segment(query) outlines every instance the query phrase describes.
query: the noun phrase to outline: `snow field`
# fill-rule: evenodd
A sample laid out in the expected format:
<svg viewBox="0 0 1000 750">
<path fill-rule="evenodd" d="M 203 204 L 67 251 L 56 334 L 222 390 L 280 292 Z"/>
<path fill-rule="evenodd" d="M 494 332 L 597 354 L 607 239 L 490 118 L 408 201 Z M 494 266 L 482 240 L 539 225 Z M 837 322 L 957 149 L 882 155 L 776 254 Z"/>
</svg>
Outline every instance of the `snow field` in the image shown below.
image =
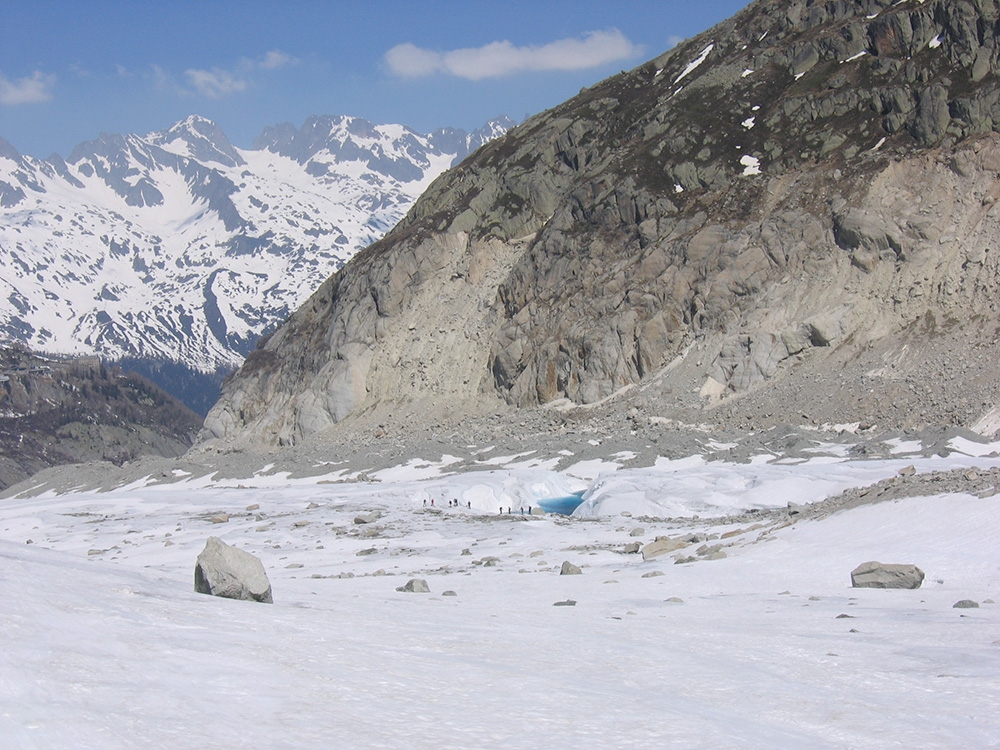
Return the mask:
<svg viewBox="0 0 1000 750">
<path fill-rule="evenodd" d="M 958 599 L 1000 599 L 1000 499 L 953 494 L 866 505 L 822 520 L 754 529 L 711 518 L 662 520 L 623 516 L 609 495 L 592 518 L 502 516 L 485 507 L 507 493 L 558 493 L 582 480 L 543 470 L 503 469 L 447 476 L 447 457 L 429 479 L 435 461 L 400 467 L 389 482 L 325 484 L 262 471 L 241 483 L 190 477 L 177 483 L 6 500 L 0 506 L 0 594 L 6 604 L 0 623 L 0 733 L 12 747 L 238 746 L 243 747 L 559 747 L 567 744 L 624 747 L 985 747 L 1000 741 L 1000 616 L 996 605 L 953 610 Z M 776 507 L 805 487 L 817 498 L 895 474 L 901 461 L 811 461 L 797 466 L 678 461 L 673 474 L 697 508 L 721 513 L 754 492 Z M 273 585 L 275 605 L 231 601 L 193 594 L 193 562 L 210 534 L 260 556 Z M 648 561 L 621 552 L 628 542 L 730 531 L 726 559 L 677 565 L 669 555 Z M 850 589 L 850 570 L 868 559 L 919 564 L 928 576 L 915 592 Z M 605 494 L 617 479 L 649 491 L 671 478 L 662 468 L 601 474 Z M 920 472 L 962 465 L 996 465 L 997 459 L 953 456 L 912 460 Z M 431 595 L 396 592 L 411 576 L 427 579 Z M 451 497 L 483 497 L 483 508 L 448 508 Z M 582 567 L 580 576 L 559 576 L 563 559 Z M 374 524 L 354 524 L 358 512 L 380 511 Z"/>
</svg>

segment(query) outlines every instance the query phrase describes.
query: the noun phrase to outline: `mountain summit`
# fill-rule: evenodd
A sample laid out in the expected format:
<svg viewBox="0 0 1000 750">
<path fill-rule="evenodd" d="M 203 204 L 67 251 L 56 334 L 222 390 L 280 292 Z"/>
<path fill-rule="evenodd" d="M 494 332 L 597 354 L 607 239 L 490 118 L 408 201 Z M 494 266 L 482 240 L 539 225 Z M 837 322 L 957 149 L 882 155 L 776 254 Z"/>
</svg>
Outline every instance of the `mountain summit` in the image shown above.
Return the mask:
<svg viewBox="0 0 1000 750">
<path fill-rule="evenodd" d="M 246 361 L 206 420 L 207 437 L 270 444 L 293 444 L 340 423 L 404 428 L 416 418 L 429 422 L 513 407 L 598 405 L 611 398 L 661 422 L 707 420 L 753 426 L 791 422 L 878 422 L 882 427 L 940 423 L 988 425 L 998 400 L 996 336 L 1000 234 L 1000 94 L 997 2 L 961 0 L 757 0 L 731 19 L 633 70 L 613 77 L 519 126 L 434 182 L 395 230 L 347 263 Z"/>
</svg>

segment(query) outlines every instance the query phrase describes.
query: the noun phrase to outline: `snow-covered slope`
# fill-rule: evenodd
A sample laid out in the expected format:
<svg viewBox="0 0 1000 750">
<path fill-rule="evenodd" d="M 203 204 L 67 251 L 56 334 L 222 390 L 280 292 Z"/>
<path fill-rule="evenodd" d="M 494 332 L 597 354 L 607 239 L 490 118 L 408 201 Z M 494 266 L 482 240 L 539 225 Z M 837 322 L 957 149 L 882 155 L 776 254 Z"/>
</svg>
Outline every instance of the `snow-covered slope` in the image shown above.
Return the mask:
<svg viewBox="0 0 1000 750">
<path fill-rule="evenodd" d="M 212 121 L 192 116 L 167 130 L 146 135 L 105 135 L 76 147 L 66 162 L 56 155 L 44 161 L 20 154 L 0 138 L 0 299 L 0 337 L 46 352 L 175 361 L 206 372 L 238 365 L 259 337 L 280 322 L 354 253 L 384 235 L 437 174 L 513 124 L 504 117 L 471 134 L 446 128 L 425 136 L 400 125 L 377 125 L 351 117 L 311 117 L 299 131 L 289 124 L 266 129 L 250 151 L 235 148 Z"/>
</svg>

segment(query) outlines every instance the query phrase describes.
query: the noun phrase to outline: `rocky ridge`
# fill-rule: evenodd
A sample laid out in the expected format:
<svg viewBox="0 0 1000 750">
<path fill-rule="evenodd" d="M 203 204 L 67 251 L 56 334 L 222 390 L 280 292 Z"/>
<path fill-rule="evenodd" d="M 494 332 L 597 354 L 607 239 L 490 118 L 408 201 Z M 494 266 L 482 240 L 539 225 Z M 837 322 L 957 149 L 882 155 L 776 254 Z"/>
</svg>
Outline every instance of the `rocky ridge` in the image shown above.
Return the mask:
<svg viewBox="0 0 1000 750">
<path fill-rule="evenodd" d="M 106 462 L 119 466 L 143 456 L 176 457 L 186 453 L 202 424 L 199 417 L 153 384 L 138 375 L 103 366 L 96 357 L 68 359 L 42 358 L 16 348 L 1 348 L 0 353 L 0 488 L 6 488 L 46 468 L 88 461 Z M 75 467 L 67 472 L 70 477 L 78 471 Z M 96 470 L 105 474 L 107 464 Z"/>
<path fill-rule="evenodd" d="M 807 422 L 877 422 L 883 429 L 949 423 L 996 431 L 992 409 L 999 402 L 996 340 L 1000 178 L 999 6 L 991 1 L 928 2 L 760 0 L 713 29 L 524 123 L 430 186 L 399 226 L 340 270 L 245 362 L 206 421 L 205 439 L 237 444 L 290 445 L 312 436 L 407 431 L 415 419 L 454 424 L 469 417 L 537 407 L 581 409 L 583 415 L 637 412 L 639 421 L 658 419 L 736 427 Z"/>
</svg>

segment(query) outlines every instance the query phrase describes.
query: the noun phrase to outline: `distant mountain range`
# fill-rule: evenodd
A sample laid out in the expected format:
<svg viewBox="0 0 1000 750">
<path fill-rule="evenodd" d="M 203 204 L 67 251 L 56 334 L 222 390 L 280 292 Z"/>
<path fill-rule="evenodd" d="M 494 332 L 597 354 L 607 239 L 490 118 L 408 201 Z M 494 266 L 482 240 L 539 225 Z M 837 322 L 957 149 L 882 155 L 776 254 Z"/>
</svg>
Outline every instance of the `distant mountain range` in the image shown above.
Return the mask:
<svg viewBox="0 0 1000 750">
<path fill-rule="evenodd" d="M 134 366 L 204 413 L 215 397 L 190 383 L 190 373 L 226 373 L 239 365 L 261 336 L 271 330 L 359 250 L 378 239 L 397 222 L 436 176 L 515 124 L 503 116 L 472 133 L 444 128 L 425 136 L 401 125 L 379 125 L 346 116 L 314 116 L 299 129 L 288 123 L 266 128 L 248 151 L 234 147 L 215 123 L 194 115 L 168 129 L 146 135 L 106 135 L 77 146 L 66 161 L 56 155 L 44 160 L 22 155 L 0 137 L 0 296 L 0 339 L 52 354 L 92 354 Z"/>
</svg>

